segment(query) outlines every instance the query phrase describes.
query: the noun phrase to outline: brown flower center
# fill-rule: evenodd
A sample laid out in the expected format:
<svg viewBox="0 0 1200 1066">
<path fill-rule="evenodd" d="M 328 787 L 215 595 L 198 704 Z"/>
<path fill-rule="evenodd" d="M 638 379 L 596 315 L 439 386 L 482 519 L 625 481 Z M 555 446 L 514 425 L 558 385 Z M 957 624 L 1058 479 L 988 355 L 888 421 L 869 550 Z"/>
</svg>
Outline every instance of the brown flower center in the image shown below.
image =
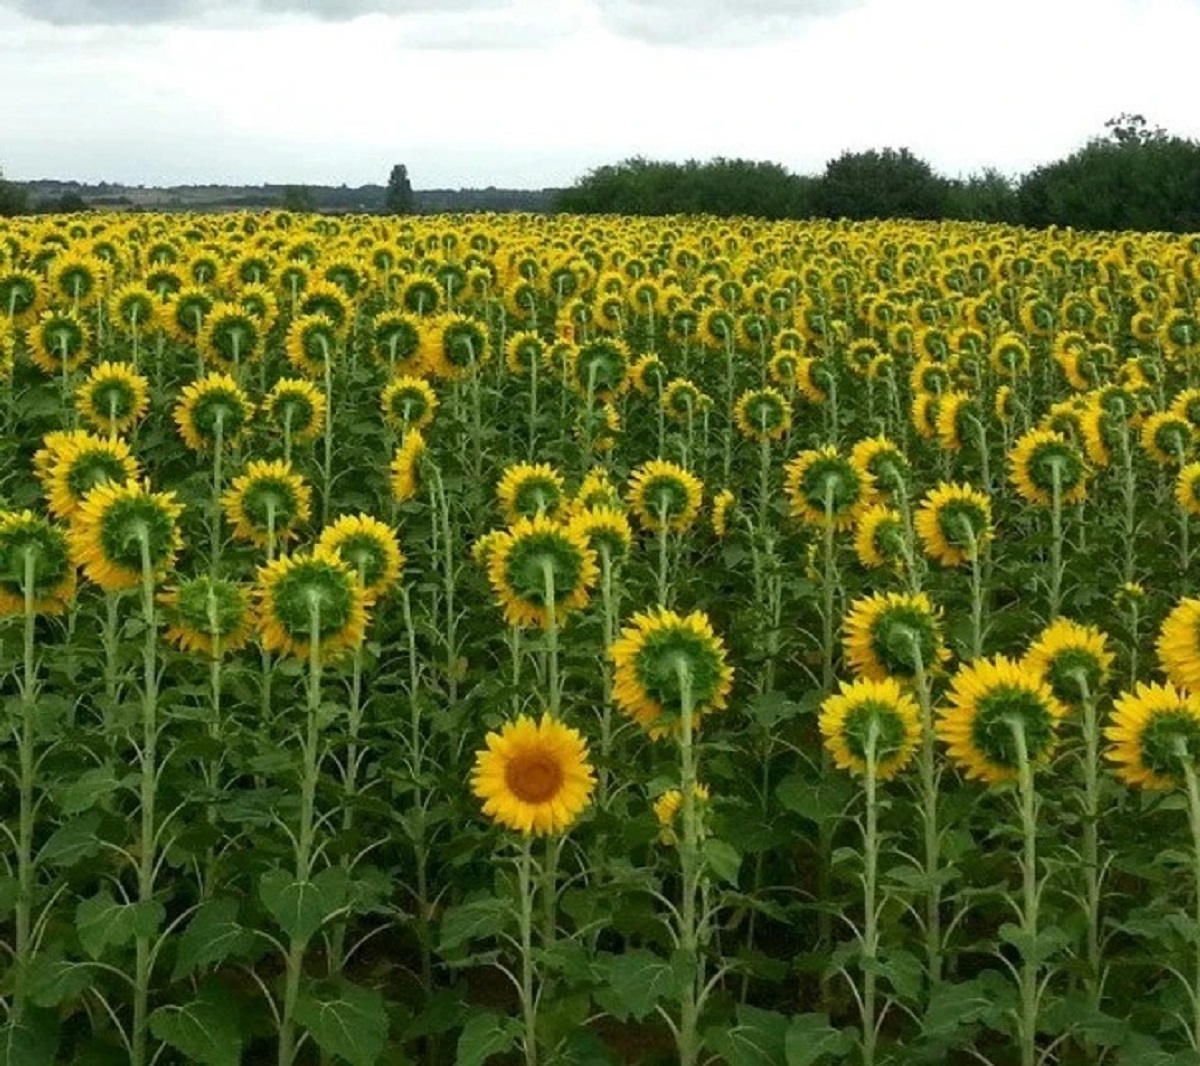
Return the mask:
<svg viewBox="0 0 1200 1066">
<path fill-rule="evenodd" d="M 563 784 L 564 778 L 561 766 L 553 757 L 542 752 L 527 752 L 518 755 L 509 761 L 505 769 L 505 781 L 509 790 L 522 802 L 533 804 L 545 803 L 557 795 Z"/>
</svg>

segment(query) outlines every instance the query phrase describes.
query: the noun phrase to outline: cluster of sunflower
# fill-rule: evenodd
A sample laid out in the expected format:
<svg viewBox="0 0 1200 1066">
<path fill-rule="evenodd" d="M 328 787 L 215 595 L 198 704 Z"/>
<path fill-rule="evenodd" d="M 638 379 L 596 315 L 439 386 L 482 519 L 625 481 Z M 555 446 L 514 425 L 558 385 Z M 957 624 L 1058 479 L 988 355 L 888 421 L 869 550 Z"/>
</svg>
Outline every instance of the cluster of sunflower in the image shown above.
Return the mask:
<svg viewBox="0 0 1200 1066">
<path fill-rule="evenodd" d="M 469 785 L 488 817 L 523 838 L 575 828 L 603 779 L 591 766 L 596 732 L 574 705 L 581 693 L 624 714 L 661 754 L 700 722 L 729 748 L 700 778 L 636 751 L 648 776 L 646 809 L 665 843 L 694 845 L 696 810 L 718 835 L 727 792 L 761 776 L 765 811 L 781 768 L 771 745 L 816 745 L 804 727 L 748 743 L 737 716 L 706 717 L 730 702 L 733 665 L 758 700 L 820 687 L 819 729 L 835 767 L 891 779 L 935 735 L 964 775 L 993 785 L 1015 780 L 1025 759 L 1043 775 L 1074 708 L 1098 712 L 1118 778 L 1150 790 L 1184 786 L 1199 753 L 1200 609 L 1193 593 L 1190 522 L 1199 512 L 1200 243 L 1193 237 L 1022 232 L 993 226 L 762 224 L 741 221 L 538 218 L 310 219 L 271 213 L 212 218 L 95 215 L 6 222 L 0 232 L 0 376 L 29 406 L 8 405 L 0 494 L 25 506 L 40 491 L 48 518 L 15 507 L 0 514 L 0 613 L 51 614 L 94 609 L 75 589 L 76 570 L 108 594 L 159 586 L 168 639 L 185 652 L 217 661 L 256 638 L 267 653 L 299 658 L 356 648 L 404 565 L 395 528 L 403 524 L 421 570 L 466 595 L 475 671 L 505 630 L 515 654 L 544 655 L 544 717 L 519 715 L 493 733 L 469 719 L 482 746 Z M 446 601 L 417 592 L 416 658 L 449 641 Z M 555 682 L 559 641 L 602 653 L 595 676 Z M 1151 682 L 1139 626 L 1162 607 L 1156 658 L 1166 683 Z M 1131 589 L 1111 623 L 1088 584 Z M 415 672 L 449 702 L 440 667 Z M 1117 656 L 1128 666 L 1121 693 L 1108 697 Z M 480 565 L 473 575 L 453 555 L 467 542 Z M 212 475 L 207 528 L 202 523 L 202 473 Z M 813 654 L 818 615 L 832 637 Z"/>
</svg>

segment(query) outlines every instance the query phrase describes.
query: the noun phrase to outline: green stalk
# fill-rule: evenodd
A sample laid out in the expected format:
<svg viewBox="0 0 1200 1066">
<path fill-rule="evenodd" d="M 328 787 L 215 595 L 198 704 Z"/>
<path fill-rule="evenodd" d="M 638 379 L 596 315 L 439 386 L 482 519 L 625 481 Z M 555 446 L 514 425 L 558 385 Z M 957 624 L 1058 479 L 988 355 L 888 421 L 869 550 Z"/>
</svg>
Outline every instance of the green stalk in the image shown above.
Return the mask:
<svg viewBox="0 0 1200 1066">
<path fill-rule="evenodd" d="M 322 685 L 322 665 L 320 645 L 320 597 L 312 594 L 309 599 L 309 638 L 306 733 L 304 737 L 300 819 L 296 839 L 296 881 L 302 884 L 310 880 L 314 834 L 315 797 L 319 771 L 319 719 Z M 294 1017 L 308 938 L 291 936 L 286 960 L 285 990 L 279 1029 L 278 1066 L 292 1066 L 296 1053 Z"/>
<path fill-rule="evenodd" d="M 1051 575 L 1049 613 L 1050 621 L 1054 621 L 1059 616 L 1061 605 L 1061 594 L 1064 572 L 1063 555 L 1062 501 L 1061 470 L 1059 462 L 1055 459 L 1051 461 L 1052 494 L 1051 517 Z"/>
<path fill-rule="evenodd" d="M 333 453 L 333 425 L 334 421 L 332 379 L 332 362 L 327 340 L 320 335 L 323 360 L 326 413 L 323 438 L 324 450 L 322 473 L 323 484 L 321 517 L 323 526 L 328 524 L 331 507 L 331 492 Z"/>
<path fill-rule="evenodd" d="M 695 796 L 698 757 L 694 745 L 694 715 L 691 672 L 687 661 L 679 660 L 675 665 L 680 688 L 681 714 L 680 754 L 681 764 L 682 834 L 678 847 L 681 870 L 682 896 L 680 910 L 679 948 L 685 962 L 695 969 L 689 980 L 680 982 L 680 1020 L 675 1034 L 680 1066 L 696 1066 L 700 1050 L 699 1025 L 700 994 L 704 981 L 699 949 L 699 927 L 697 906 L 702 868 L 700 849 L 700 830 Z"/>
<path fill-rule="evenodd" d="M 210 573 L 214 579 L 218 576 L 222 547 L 221 518 L 222 462 L 224 439 L 223 417 L 224 411 L 218 408 L 216 415 L 212 483 L 212 505 L 209 534 L 211 555 Z"/>
<path fill-rule="evenodd" d="M 862 1050 L 863 1066 L 874 1066 L 877 1035 L 876 1000 L 876 980 L 878 965 L 877 877 L 879 844 L 878 835 L 877 772 L 876 748 L 878 737 L 878 725 L 873 717 L 868 728 L 864 754 L 866 766 L 865 783 L 866 820 L 864 831 L 864 922 L 862 938 L 863 997 L 862 1002 Z"/>
<path fill-rule="evenodd" d="M 36 720 L 36 707 L 38 692 L 37 667 L 35 655 L 35 599 L 36 559 L 34 551 L 28 547 L 24 550 L 23 659 L 23 675 L 20 689 L 21 703 L 21 731 L 19 741 L 20 778 L 19 783 L 18 880 L 15 939 L 15 983 L 9 1021 L 15 1028 L 24 1014 L 26 977 L 32 953 L 31 936 L 35 868 L 33 853 Z"/>
<path fill-rule="evenodd" d="M 538 366 L 539 360 L 536 356 L 530 359 L 530 394 L 528 462 L 535 462 L 537 439 L 538 403 Z"/>
<path fill-rule="evenodd" d="M 923 664 L 919 643 L 914 638 L 912 645 L 915 662 L 914 678 L 921 712 L 922 744 L 919 763 L 920 799 L 924 845 L 924 874 L 928 889 L 924 926 L 927 974 L 930 988 L 940 982 L 942 968 L 940 858 L 940 835 L 938 821 L 938 776 L 930 683 Z"/>
<path fill-rule="evenodd" d="M 1010 721 L 1018 762 L 1018 788 L 1023 842 L 1022 869 L 1022 932 L 1024 941 L 1019 979 L 1020 1013 L 1018 1031 L 1020 1046 L 1021 1066 L 1037 1066 L 1037 1028 L 1039 969 L 1037 955 L 1037 943 L 1039 912 L 1039 893 L 1037 881 L 1036 820 L 1036 798 L 1032 766 L 1028 753 L 1025 732 L 1021 720 Z"/>
<path fill-rule="evenodd" d="M 1095 699 L 1088 688 L 1086 674 L 1081 670 L 1075 675 L 1081 689 L 1082 731 L 1084 742 L 1084 799 L 1082 853 L 1084 872 L 1087 919 L 1086 951 L 1092 1008 L 1100 1010 L 1103 982 L 1100 935 L 1101 885 L 1099 850 L 1100 784 L 1099 772 L 1100 762 L 1100 732 Z"/>
<path fill-rule="evenodd" d="M 518 865 L 518 884 L 520 900 L 519 925 L 521 964 L 520 997 L 524 1024 L 523 1043 L 525 1066 L 538 1066 L 538 1051 L 536 1031 L 538 1006 L 538 999 L 535 989 L 535 962 L 533 950 L 533 929 L 534 889 L 532 870 L 532 837 L 526 833 L 522 839 L 521 853 Z"/>
<path fill-rule="evenodd" d="M 548 559 L 541 559 L 546 616 L 548 675 L 549 689 L 547 707 L 548 713 L 555 718 L 559 718 L 561 696 L 557 607 L 553 564 Z"/>
<path fill-rule="evenodd" d="M 667 500 L 661 500 L 659 508 L 659 560 L 657 586 L 659 604 L 665 608 L 670 606 L 669 560 L 668 546 L 669 540 L 668 505 Z"/>
<path fill-rule="evenodd" d="M 601 544 L 600 549 L 604 653 L 602 668 L 603 694 L 601 714 L 601 764 L 598 777 L 598 804 L 602 809 L 607 806 L 608 794 L 608 773 L 612 751 L 613 734 L 612 725 L 612 701 L 613 671 L 611 659 L 611 648 L 616 639 L 617 623 L 617 609 L 615 601 L 613 575 L 613 561 L 607 545 Z"/>
<path fill-rule="evenodd" d="M 155 606 L 155 574 L 150 555 L 149 531 L 142 526 L 138 532 L 140 544 L 143 610 L 145 630 L 143 653 L 144 682 L 142 708 L 142 743 L 139 763 L 140 783 L 140 826 L 138 880 L 138 903 L 144 906 L 152 902 L 154 894 L 154 878 L 157 856 L 155 822 L 156 789 L 158 776 L 157 755 L 158 728 L 157 715 L 158 682 L 156 657 L 157 643 L 157 622 Z M 131 1066 L 143 1066 L 147 1061 L 147 1028 L 149 989 L 152 963 L 152 939 L 150 935 L 138 933 L 135 941 L 134 1012 L 131 1039 Z"/>
<path fill-rule="evenodd" d="M 1185 777 L 1188 799 L 1189 822 L 1193 847 L 1193 869 L 1194 889 L 1196 894 L 1194 918 L 1200 928 L 1200 788 L 1192 756 L 1188 749 L 1186 740 L 1178 736 L 1175 741 L 1176 753 L 1180 759 Z M 1195 952 L 1193 982 L 1189 990 L 1193 1009 L 1192 1030 L 1189 1037 L 1193 1050 L 1200 1051 L 1200 941 L 1194 945 Z"/>
</svg>

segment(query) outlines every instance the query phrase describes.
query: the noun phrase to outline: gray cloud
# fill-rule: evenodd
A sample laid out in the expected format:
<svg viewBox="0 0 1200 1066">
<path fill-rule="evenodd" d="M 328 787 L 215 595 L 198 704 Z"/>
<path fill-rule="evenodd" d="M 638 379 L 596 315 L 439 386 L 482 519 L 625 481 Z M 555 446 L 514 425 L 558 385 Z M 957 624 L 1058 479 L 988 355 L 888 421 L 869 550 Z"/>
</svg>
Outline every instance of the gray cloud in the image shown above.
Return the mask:
<svg viewBox="0 0 1200 1066">
<path fill-rule="evenodd" d="M 504 0 L 252 0 L 240 3 L 235 0 L 0 0 L 0 9 L 8 9 L 34 20 L 55 25 L 133 25 L 180 22 L 200 22 L 210 15 L 233 14 L 300 15 L 328 21 L 346 21 L 370 14 L 390 15 L 495 8 Z"/>
<path fill-rule="evenodd" d="M 593 0 L 603 25 L 620 35 L 654 44 L 746 44 L 767 41 L 792 31 L 806 20 L 835 14 L 860 6 L 865 0 Z"/>
</svg>

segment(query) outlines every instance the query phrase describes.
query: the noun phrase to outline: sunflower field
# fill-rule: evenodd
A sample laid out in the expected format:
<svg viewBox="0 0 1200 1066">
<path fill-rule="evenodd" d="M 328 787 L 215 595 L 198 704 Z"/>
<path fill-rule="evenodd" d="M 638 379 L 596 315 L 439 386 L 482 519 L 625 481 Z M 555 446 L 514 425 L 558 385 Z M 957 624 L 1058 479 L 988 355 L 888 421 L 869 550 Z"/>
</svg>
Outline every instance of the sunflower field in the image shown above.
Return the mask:
<svg viewBox="0 0 1200 1066">
<path fill-rule="evenodd" d="M 830 1066 L 836 1064 L 1200 1064 L 1200 544 L 1200 238 L 890 222 L 858 224 L 517 216 L 319 218 L 277 213 L 221 216 L 77 215 L 0 222 L 0 806 L 1 1062 L 10 1066 L 204 1063 Z"/>
</svg>

